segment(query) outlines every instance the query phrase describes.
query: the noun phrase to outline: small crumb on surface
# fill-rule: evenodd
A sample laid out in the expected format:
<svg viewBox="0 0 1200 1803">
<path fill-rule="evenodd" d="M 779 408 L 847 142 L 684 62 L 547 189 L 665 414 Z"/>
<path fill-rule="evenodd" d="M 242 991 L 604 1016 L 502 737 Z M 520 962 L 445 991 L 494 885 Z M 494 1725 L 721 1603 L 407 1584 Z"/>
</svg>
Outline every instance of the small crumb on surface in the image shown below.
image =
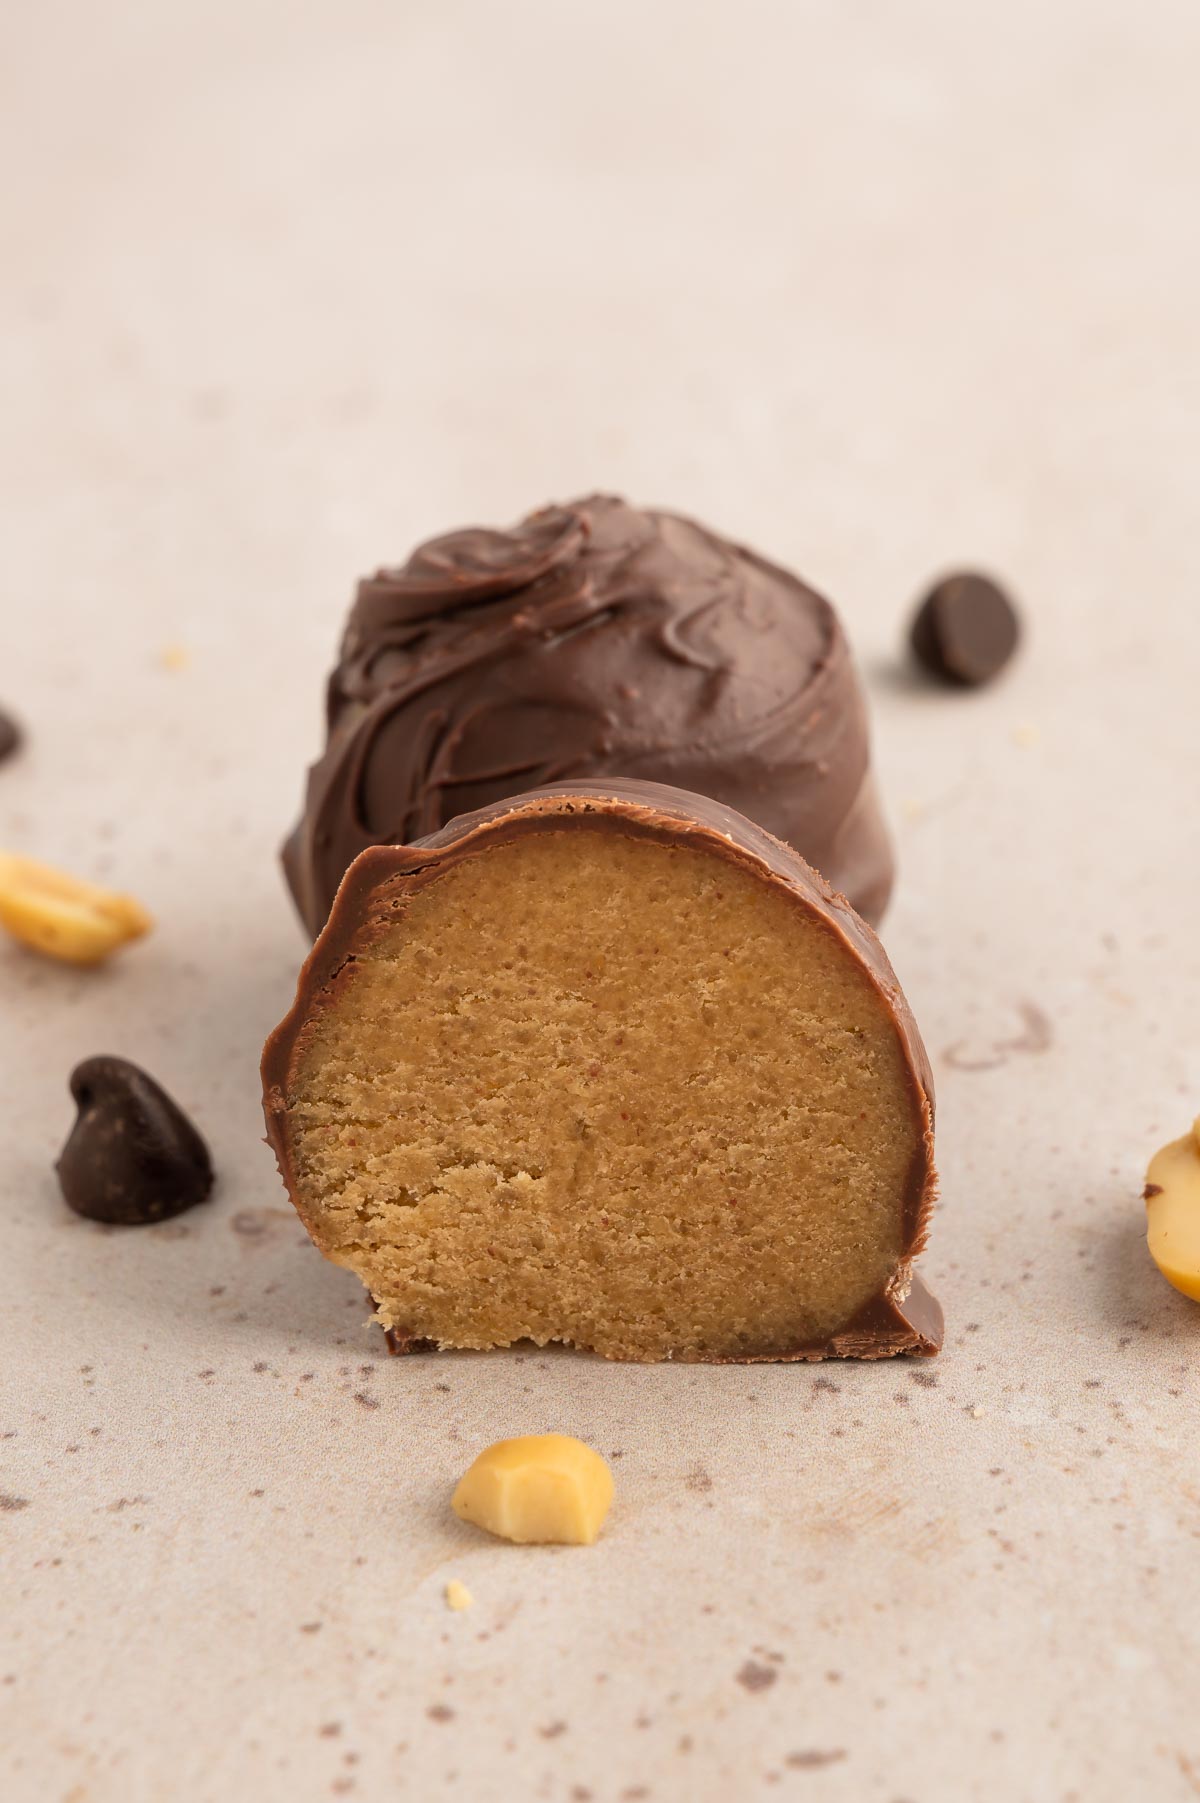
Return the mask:
<svg viewBox="0 0 1200 1803">
<path fill-rule="evenodd" d="M 159 657 L 163 669 L 173 672 L 178 672 L 187 668 L 191 660 L 191 655 L 187 648 L 180 643 L 174 642 L 163 647 Z"/>
<path fill-rule="evenodd" d="M 472 1607 L 474 1600 L 473 1595 L 462 1582 L 456 1579 L 446 1582 L 444 1594 L 447 1607 L 456 1612 L 464 1611 Z"/>
</svg>

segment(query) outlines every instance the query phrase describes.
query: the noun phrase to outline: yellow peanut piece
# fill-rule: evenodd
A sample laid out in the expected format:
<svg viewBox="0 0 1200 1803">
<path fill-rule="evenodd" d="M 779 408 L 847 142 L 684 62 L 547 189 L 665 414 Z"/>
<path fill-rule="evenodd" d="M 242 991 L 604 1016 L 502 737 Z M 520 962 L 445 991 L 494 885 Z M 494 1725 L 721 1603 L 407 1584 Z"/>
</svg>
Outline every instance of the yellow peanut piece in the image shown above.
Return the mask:
<svg viewBox="0 0 1200 1803">
<path fill-rule="evenodd" d="M 559 1434 L 522 1436 L 494 1443 L 478 1456 L 455 1489 L 452 1504 L 455 1514 L 499 1537 L 518 1543 L 594 1544 L 614 1496 L 612 1473 L 602 1457 L 578 1439 Z"/>
<path fill-rule="evenodd" d="M 473 1606 L 474 1600 L 472 1594 L 460 1580 L 452 1579 L 445 1584 L 444 1596 L 446 1604 L 449 1609 L 456 1612 L 465 1611 Z"/>
<path fill-rule="evenodd" d="M 149 915 L 133 898 L 92 885 L 61 871 L 26 858 L 0 853 L 0 925 L 23 944 L 63 961 L 81 965 L 97 965 L 124 944 L 147 933 L 154 923 Z"/>
<path fill-rule="evenodd" d="M 1147 1242 L 1151 1255 L 1161 1272 L 1173 1286 L 1191 1298 L 1200 1301 L 1200 1117 L 1196 1119 L 1191 1132 L 1165 1146 L 1150 1161 L 1144 1194 L 1148 1220 Z"/>
</svg>

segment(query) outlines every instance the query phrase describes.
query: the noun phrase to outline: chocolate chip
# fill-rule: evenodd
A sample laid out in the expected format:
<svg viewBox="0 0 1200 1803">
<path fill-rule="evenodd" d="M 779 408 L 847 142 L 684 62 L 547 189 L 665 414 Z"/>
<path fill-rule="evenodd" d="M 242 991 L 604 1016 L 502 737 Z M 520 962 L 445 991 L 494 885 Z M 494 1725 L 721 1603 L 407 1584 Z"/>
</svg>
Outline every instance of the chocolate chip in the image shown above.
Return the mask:
<svg viewBox="0 0 1200 1803">
<path fill-rule="evenodd" d="M 1020 631 L 1018 615 L 1008 596 L 989 578 L 973 572 L 960 572 L 944 578 L 927 595 L 914 616 L 909 640 L 916 659 L 931 675 L 948 684 L 973 687 L 987 683 L 1005 667 L 1016 648 Z"/>
<path fill-rule="evenodd" d="M 213 1173 L 207 1146 L 186 1116 L 154 1080 L 132 1063 L 113 1056 L 97 1056 L 82 1062 L 71 1075 L 70 1088 L 79 1112 L 56 1166 L 63 1197 L 74 1211 L 89 1219 L 124 1226 L 164 1221 L 205 1200 L 212 1189 Z"/>
<path fill-rule="evenodd" d="M 16 721 L 0 709 L 0 763 L 18 750 L 22 742 L 22 732 Z"/>
</svg>

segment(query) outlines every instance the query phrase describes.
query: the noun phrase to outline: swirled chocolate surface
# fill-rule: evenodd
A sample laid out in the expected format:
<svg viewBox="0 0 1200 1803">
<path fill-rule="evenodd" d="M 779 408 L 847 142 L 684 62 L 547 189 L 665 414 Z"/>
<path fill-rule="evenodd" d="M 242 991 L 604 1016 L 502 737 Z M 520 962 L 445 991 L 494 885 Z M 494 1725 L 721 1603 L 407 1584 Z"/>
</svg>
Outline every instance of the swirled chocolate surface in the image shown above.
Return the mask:
<svg viewBox="0 0 1200 1803">
<path fill-rule="evenodd" d="M 869 770 L 866 711 L 844 634 L 830 604 L 790 574 L 687 519 L 595 496 L 536 512 L 510 530 L 468 529 L 428 541 L 406 561 L 361 582 L 327 692 L 327 750 L 310 772 L 305 813 L 284 850 L 285 869 L 300 912 L 314 935 L 322 927 L 343 874 L 358 853 L 371 844 L 412 842 L 460 815 L 549 782 L 632 776 L 710 795 L 791 844 L 869 919 L 878 920 L 891 889 L 892 861 Z"/>
</svg>

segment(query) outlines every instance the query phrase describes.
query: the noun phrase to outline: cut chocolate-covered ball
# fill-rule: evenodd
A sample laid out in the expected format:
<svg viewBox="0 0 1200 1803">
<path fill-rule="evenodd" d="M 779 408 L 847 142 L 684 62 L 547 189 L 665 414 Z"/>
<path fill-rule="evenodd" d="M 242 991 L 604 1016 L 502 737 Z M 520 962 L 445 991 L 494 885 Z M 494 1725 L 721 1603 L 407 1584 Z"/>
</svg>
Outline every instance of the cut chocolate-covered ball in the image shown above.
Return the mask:
<svg viewBox="0 0 1200 1803">
<path fill-rule="evenodd" d="M 693 521 L 600 495 L 533 513 L 511 530 L 468 529 L 431 540 L 398 566 L 361 581 L 327 692 L 327 745 L 310 774 L 304 813 L 283 854 L 286 873 L 300 912 L 313 935 L 323 926 L 339 882 L 354 857 L 371 843 L 410 843 L 462 814 L 556 780 L 643 778 L 714 796 L 791 844 L 871 921 L 881 917 L 892 885 L 892 858 L 871 775 L 865 703 L 844 633 L 831 604 L 794 576 Z"/>
<path fill-rule="evenodd" d="M 917 660 L 929 674 L 952 686 L 979 687 L 992 680 L 1005 668 L 1015 652 L 1020 634 L 1019 618 L 1011 600 L 995 582 L 979 573 L 964 572 L 945 577 L 928 593 L 916 612 L 910 631 L 910 645 Z"/>
<path fill-rule="evenodd" d="M 936 1351 L 941 1311 L 911 1274 L 933 1198 L 931 1075 L 915 1024 L 875 934 L 794 852 L 718 803 L 651 784 L 561 784 L 458 820 L 417 847 L 369 849 L 353 865 L 302 975 L 294 1008 L 268 1042 L 263 1062 L 267 1129 L 296 1208 L 322 1252 L 362 1277 L 396 1346 L 486 1347 L 559 1340 L 622 1359 L 773 1359 Z"/>
<path fill-rule="evenodd" d="M 206 1144 L 181 1109 L 153 1079 L 131 1062 L 112 1056 L 97 1056 L 84 1061 L 73 1071 L 69 1085 L 79 1113 L 56 1166 L 63 1197 L 76 1213 L 99 1222 L 122 1225 L 148 1224 L 168 1219 L 204 1201 L 211 1191 L 214 1173 Z"/>
</svg>

